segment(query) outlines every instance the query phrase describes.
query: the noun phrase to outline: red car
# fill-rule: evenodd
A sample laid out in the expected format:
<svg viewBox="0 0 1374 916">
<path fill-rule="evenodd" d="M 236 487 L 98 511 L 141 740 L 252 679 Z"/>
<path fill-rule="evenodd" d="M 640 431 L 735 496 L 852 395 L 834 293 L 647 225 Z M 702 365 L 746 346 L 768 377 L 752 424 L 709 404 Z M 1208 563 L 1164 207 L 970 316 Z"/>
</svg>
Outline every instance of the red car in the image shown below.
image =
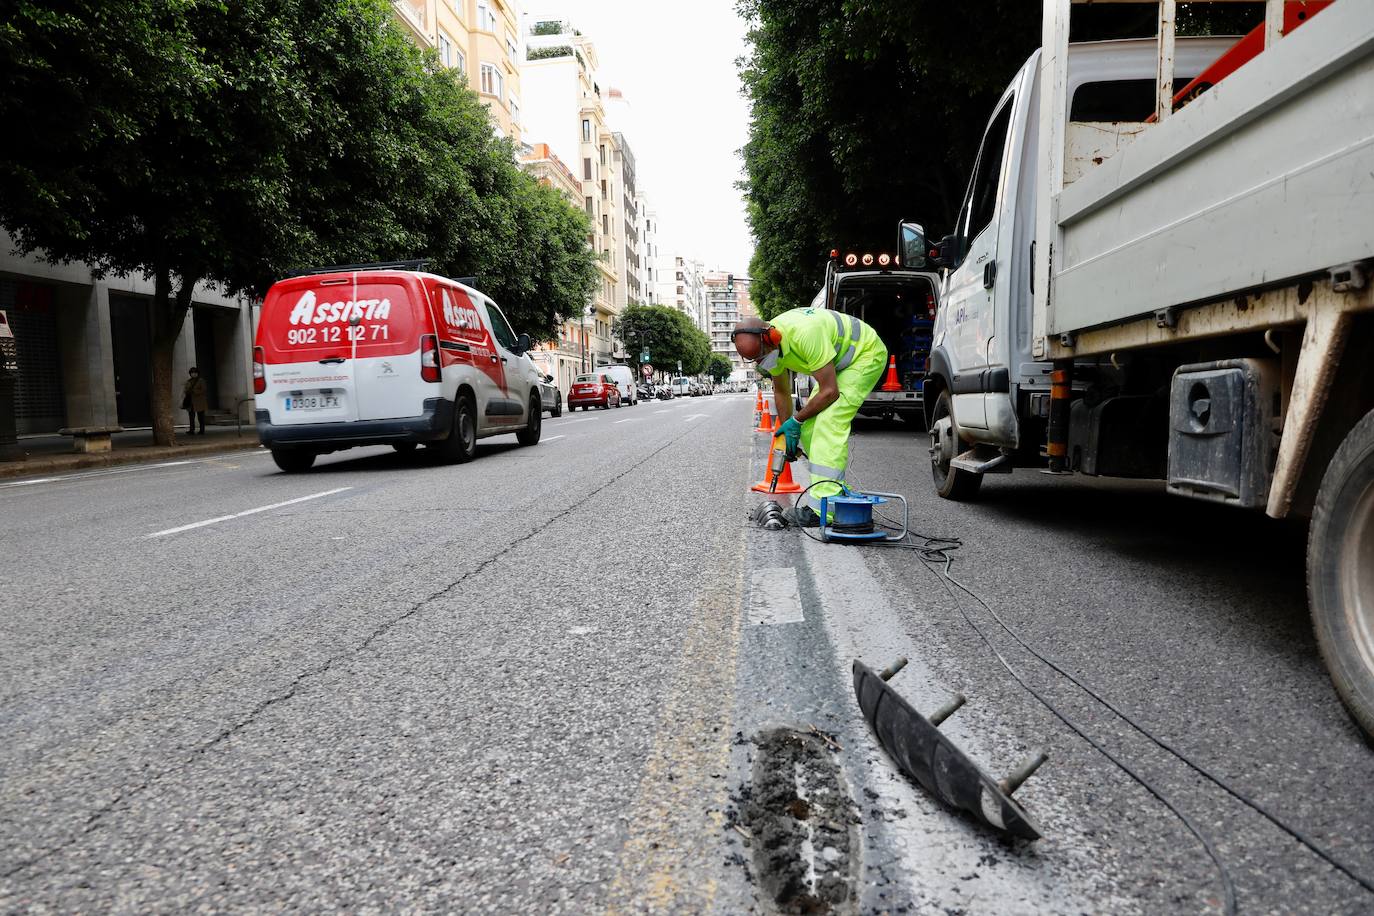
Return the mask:
<svg viewBox="0 0 1374 916">
<path fill-rule="evenodd" d="M 604 409 L 622 406 L 618 386 L 611 378 L 603 374 L 584 374 L 576 377 L 568 395 L 567 404 L 570 409 L 575 411 L 578 407 L 589 409 L 594 406 Z"/>
</svg>

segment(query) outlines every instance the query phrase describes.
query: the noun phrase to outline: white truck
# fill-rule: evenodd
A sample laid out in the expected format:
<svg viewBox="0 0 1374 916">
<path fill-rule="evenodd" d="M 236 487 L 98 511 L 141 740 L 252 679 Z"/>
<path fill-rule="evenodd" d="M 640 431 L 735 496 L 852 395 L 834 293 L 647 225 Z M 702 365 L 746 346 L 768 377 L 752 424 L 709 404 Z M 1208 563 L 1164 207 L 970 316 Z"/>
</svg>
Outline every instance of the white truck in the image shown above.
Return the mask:
<svg viewBox="0 0 1374 916">
<path fill-rule="evenodd" d="M 1160 27 L 1156 39 L 1069 44 L 1070 0 L 1045 0 L 1043 44 L 1018 73 L 991 116 L 956 227 L 929 256 L 945 273 L 924 397 L 934 484 L 947 499 L 972 499 L 987 475 L 1035 465 L 1057 473 L 1164 479 L 1169 493 L 1310 520 L 1307 556 L 1310 607 L 1319 646 L 1338 693 L 1365 733 L 1374 735 L 1374 154 L 1374 1 L 1268 2 L 1258 54 L 1179 107 L 1178 91 L 1236 41 L 1175 37 L 1175 0 L 1158 3 Z M 915 223 L 903 225 L 903 260 L 912 267 L 928 248 Z"/>
</svg>

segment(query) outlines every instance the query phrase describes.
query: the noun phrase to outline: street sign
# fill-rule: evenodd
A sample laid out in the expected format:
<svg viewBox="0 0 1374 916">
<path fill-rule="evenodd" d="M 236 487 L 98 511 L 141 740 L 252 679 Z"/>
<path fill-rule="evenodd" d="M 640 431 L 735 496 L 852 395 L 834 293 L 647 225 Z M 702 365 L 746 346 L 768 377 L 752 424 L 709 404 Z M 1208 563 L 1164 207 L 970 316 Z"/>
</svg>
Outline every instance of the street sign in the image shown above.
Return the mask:
<svg viewBox="0 0 1374 916">
<path fill-rule="evenodd" d="M 654 371 L 654 367 L 646 362 L 641 365 L 641 371 L 644 377 L 648 378 L 652 376 Z"/>
</svg>

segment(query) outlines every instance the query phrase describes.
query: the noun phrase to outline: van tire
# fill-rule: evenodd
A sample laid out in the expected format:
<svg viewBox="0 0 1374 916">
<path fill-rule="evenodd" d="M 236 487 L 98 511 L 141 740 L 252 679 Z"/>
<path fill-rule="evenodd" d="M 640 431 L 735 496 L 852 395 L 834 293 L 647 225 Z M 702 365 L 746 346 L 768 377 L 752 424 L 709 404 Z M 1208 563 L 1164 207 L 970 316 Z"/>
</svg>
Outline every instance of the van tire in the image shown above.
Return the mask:
<svg viewBox="0 0 1374 916">
<path fill-rule="evenodd" d="M 1355 425 L 1336 451 L 1323 476 L 1313 510 L 1307 553 L 1307 578 L 1309 601 L 1317 643 L 1337 694 L 1372 744 L 1374 740 L 1374 411 L 1369 412 Z"/>
<path fill-rule="evenodd" d="M 948 418 L 953 422 L 952 399 L 948 389 L 942 389 L 935 404 L 929 428 L 932 436 L 932 453 L 930 457 L 933 480 L 938 496 L 954 501 L 971 501 L 977 494 L 983 481 L 983 475 L 973 473 L 950 466 L 936 457 L 934 438 L 941 419 Z M 954 448 L 956 455 L 965 444 L 955 434 Z"/>
<path fill-rule="evenodd" d="M 460 394 L 454 406 L 453 421 L 449 436 L 438 444 L 441 460 L 450 463 L 466 463 L 476 456 L 476 426 L 475 409 L 470 395 Z"/>
<path fill-rule="evenodd" d="M 311 469 L 316 458 L 316 453 L 308 449 L 292 448 L 271 448 L 271 454 L 276 465 L 285 473 L 301 473 Z"/>
<path fill-rule="evenodd" d="M 528 418 L 526 427 L 517 432 L 517 440 L 523 446 L 533 446 L 539 442 L 542 429 L 542 413 L 540 395 L 536 392 L 531 396 L 528 407 Z"/>
</svg>

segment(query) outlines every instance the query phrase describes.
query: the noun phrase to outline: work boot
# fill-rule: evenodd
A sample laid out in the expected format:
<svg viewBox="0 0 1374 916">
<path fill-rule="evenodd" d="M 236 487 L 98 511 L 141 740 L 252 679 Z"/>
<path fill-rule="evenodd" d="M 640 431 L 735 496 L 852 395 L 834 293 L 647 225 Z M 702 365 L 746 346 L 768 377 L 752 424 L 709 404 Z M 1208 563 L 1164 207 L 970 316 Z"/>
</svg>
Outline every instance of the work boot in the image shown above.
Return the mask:
<svg viewBox="0 0 1374 916">
<path fill-rule="evenodd" d="M 801 506 L 794 509 L 787 509 L 784 514 L 789 523 L 798 527 L 811 528 L 819 527 L 819 516 L 810 506 Z"/>
</svg>

